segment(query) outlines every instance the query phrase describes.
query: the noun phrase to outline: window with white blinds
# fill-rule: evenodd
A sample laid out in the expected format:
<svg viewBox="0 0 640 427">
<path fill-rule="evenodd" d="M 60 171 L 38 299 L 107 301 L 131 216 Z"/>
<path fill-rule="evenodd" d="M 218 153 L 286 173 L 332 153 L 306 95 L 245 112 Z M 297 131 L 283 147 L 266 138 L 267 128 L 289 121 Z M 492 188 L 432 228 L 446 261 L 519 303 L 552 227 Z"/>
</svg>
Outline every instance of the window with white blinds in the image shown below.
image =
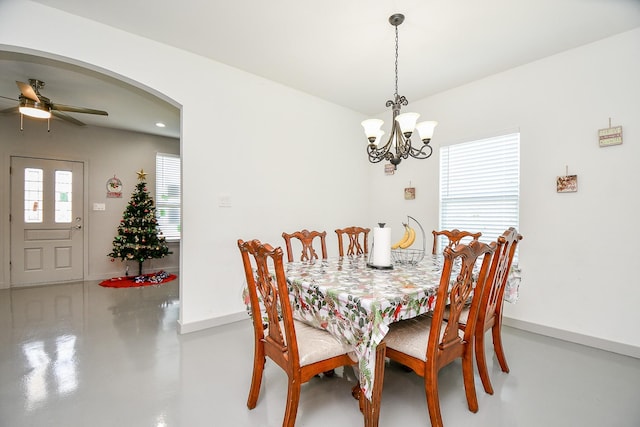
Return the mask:
<svg viewBox="0 0 640 427">
<path fill-rule="evenodd" d="M 172 154 L 156 153 L 156 213 L 159 227 L 165 237 L 169 240 L 176 240 L 180 239 L 181 233 L 181 187 L 180 156 Z"/>
<path fill-rule="evenodd" d="M 481 240 L 486 242 L 495 241 L 508 227 L 514 227 L 519 230 L 519 209 L 520 133 L 514 133 L 444 147 L 440 147 L 440 229 L 457 229 L 475 232 L 482 232 Z M 437 243 L 440 249 L 448 243 L 441 240 Z"/>
</svg>

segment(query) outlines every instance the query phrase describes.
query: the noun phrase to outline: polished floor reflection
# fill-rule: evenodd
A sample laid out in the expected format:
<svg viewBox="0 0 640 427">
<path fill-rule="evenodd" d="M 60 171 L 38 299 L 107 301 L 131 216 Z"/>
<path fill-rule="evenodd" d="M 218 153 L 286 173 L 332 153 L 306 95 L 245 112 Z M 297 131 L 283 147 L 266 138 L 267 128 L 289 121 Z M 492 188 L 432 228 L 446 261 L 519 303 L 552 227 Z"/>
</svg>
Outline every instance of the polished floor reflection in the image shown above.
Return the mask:
<svg viewBox="0 0 640 427">
<path fill-rule="evenodd" d="M 281 426 L 286 396 L 286 380 L 282 371 L 268 361 L 258 406 L 250 412 L 246 407 L 253 353 L 251 324 L 247 321 L 184 335 L 177 335 L 178 301 L 178 282 L 174 281 L 157 287 L 122 289 L 102 288 L 95 282 L 0 290 L 0 426 L 131 427 L 206 427 Z M 440 373 L 441 403 L 444 423 L 449 426 L 614 426 L 640 426 L 640 360 L 552 339 L 510 328 L 504 329 L 505 346 L 512 373 L 502 374 L 493 358 L 488 359 L 496 395 L 486 396 L 477 378 L 480 412 L 473 414 L 467 410 L 459 364 L 455 363 Z M 346 367 L 333 378 L 316 378 L 303 386 L 296 426 L 358 426 L 363 424 L 355 401 L 349 392 L 355 381 L 354 372 Z M 422 380 L 391 363 L 386 370 L 379 426 L 429 426 Z"/>
</svg>

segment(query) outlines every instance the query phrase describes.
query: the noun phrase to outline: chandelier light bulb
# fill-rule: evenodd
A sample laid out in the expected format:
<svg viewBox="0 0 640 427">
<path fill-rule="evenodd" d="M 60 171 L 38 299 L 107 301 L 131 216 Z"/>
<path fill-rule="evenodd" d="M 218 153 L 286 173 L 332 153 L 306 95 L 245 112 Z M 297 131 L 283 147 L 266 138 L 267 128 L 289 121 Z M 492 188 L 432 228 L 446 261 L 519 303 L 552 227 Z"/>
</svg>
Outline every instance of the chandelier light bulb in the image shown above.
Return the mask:
<svg viewBox="0 0 640 427">
<path fill-rule="evenodd" d="M 416 126 L 416 122 L 420 115 L 419 113 L 407 112 L 409 113 L 403 113 L 398 115 L 395 119 L 398 123 L 400 125 L 400 129 L 406 138 L 409 138 L 413 132 Z"/>
<path fill-rule="evenodd" d="M 416 124 L 416 130 L 418 131 L 420 138 L 424 143 L 428 143 L 431 139 L 433 135 L 434 130 L 438 123 L 437 121 L 424 121 Z"/>
<path fill-rule="evenodd" d="M 361 122 L 361 124 L 364 128 L 365 134 L 368 139 L 370 143 L 375 143 L 374 142 L 378 136 L 378 134 L 382 131 L 381 128 L 384 123 L 383 120 L 377 119 L 368 119 Z"/>
</svg>

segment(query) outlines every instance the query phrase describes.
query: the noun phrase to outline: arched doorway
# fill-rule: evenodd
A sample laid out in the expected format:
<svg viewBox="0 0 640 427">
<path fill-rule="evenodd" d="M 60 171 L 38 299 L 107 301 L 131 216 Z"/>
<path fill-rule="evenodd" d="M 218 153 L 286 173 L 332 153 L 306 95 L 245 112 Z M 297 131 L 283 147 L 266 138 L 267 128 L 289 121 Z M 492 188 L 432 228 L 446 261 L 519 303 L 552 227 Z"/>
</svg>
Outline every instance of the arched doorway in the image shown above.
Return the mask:
<svg viewBox="0 0 640 427">
<path fill-rule="evenodd" d="M 120 175 L 126 183 L 143 162 L 150 173 L 156 158 L 146 158 L 147 154 L 161 152 L 180 154 L 180 111 L 176 104 L 140 84 L 120 79 L 113 75 L 66 61 L 62 58 L 53 58 L 44 53 L 0 51 L 0 105 L 0 128 L 0 152 L 4 160 L 1 167 L 3 176 L 8 177 L 10 172 L 10 157 L 16 155 L 47 159 L 81 161 L 86 163 L 83 180 L 85 185 L 84 210 L 86 221 L 81 232 L 85 234 L 83 254 L 83 279 L 88 280 L 106 278 L 114 269 L 114 264 L 105 264 L 106 255 L 117 224 L 112 217 L 122 215 L 121 205 L 105 198 L 104 184 L 115 174 Z M 20 93 L 16 81 L 27 81 L 32 78 L 45 81 L 41 93 L 55 103 L 105 110 L 110 114 L 106 117 L 79 113 L 66 113 L 86 126 L 55 118 L 48 124 L 41 119 L 24 118 L 21 127 L 20 114 L 10 111 L 17 106 Z M 0 288 L 10 288 L 11 239 L 5 238 L 0 249 Z M 3 179 L 3 197 L 0 201 L 0 208 L 6 218 L 11 208 L 9 179 Z M 10 236 L 10 226 L 3 223 L 2 235 Z M 123 192 L 124 203 L 130 194 L 131 186 Z M 177 251 L 175 269 L 179 267 L 179 247 Z M 165 128 L 156 127 L 157 122 L 164 122 Z M 127 159 L 133 156 L 137 160 L 127 163 Z M 144 145 L 148 148 L 146 152 L 139 147 Z"/>
</svg>

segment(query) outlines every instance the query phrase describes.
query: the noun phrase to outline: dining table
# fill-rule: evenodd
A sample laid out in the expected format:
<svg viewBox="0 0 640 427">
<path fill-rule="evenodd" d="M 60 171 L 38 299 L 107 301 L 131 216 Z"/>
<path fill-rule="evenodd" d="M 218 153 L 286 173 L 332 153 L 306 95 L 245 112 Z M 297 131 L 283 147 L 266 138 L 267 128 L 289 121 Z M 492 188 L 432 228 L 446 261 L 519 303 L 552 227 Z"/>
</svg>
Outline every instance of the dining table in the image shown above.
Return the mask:
<svg viewBox="0 0 640 427">
<path fill-rule="evenodd" d="M 417 262 L 395 263 L 391 266 L 382 268 L 371 266 L 366 256 L 339 257 L 319 260 L 289 262 L 285 264 L 285 273 L 289 288 L 289 297 L 295 319 L 327 331 L 354 349 L 352 355 L 357 362 L 359 383 L 356 388 L 365 427 L 377 427 L 378 423 L 384 374 L 385 352 L 384 338 L 391 323 L 416 317 L 434 310 L 444 259 L 442 255 L 427 254 Z M 510 274 L 506 293 L 512 296 L 508 301 L 516 303 L 521 271 L 515 267 Z M 246 287 L 243 292 L 248 313 L 251 313 Z"/>
<path fill-rule="evenodd" d="M 365 256 L 333 258 L 311 262 L 293 262 L 285 264 L 285 272 L 288 282 L 294 318 L 327 331 L 339 340 L 350 345 L 357 360 L 360 392 L 360 408 L 364 415 L 365 427 L 373 427 L 378 425 L 380 402 L 384 372 L 384 338 L 393 322 L 416 317 L 433 310 L 442 269 L 443 259 L 441 255 L 427 255 L 418 263 L 395 264 L 390 268 L 370 267 Z"/>
</svg>

